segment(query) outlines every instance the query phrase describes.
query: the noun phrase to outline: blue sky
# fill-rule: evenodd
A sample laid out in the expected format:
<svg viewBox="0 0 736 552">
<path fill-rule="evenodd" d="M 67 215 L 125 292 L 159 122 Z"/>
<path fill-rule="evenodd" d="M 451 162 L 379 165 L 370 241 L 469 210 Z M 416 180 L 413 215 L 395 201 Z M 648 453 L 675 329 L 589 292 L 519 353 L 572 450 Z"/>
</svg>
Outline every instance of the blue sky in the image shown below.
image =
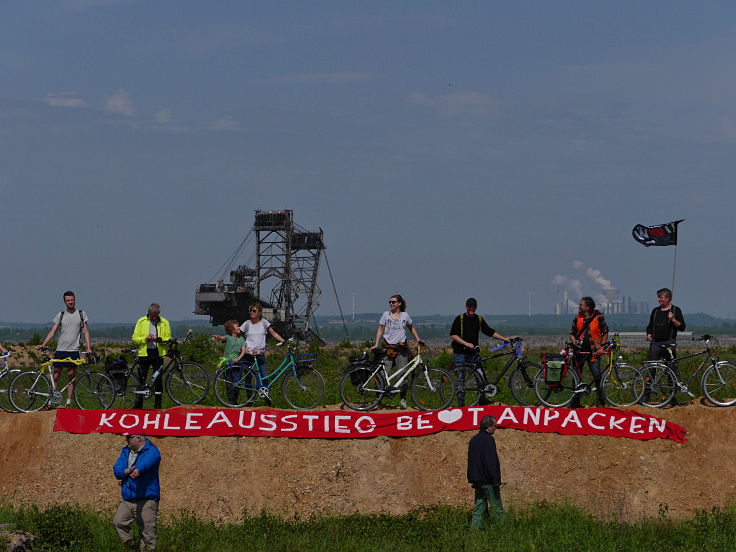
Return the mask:
<svg viewBox="0 0 736 552">
<path fill-rule="evenodd" d="M 534 312 L 552 313 L 558 275 L 577 282 L 569 291 L 597 295 L 607 281 L 627 296 L 655 303 L 654 290 L 670 285 L 674 248 L 643 248 L 631 239 L 632 226 L 681 219 L 675 301 L 686 311 L 736 317 L 732 292 L 736 143 L 736 6 L 728 2 L 367 2 L 202 2 L 71 0 L 40 4 L 12 0 L 0 3 L 0 175 L 4 295 L 0 303 L 0 321 L 44 321 L 62 306 L 61 293 L 70 287 L 94 321 L 129 321 L 144 313 L 147 304 L 157 300 L 171 319 L 190 315 L 196 284 L 208 280 L 248 232 L 255 209 L 294 209 L 297 223 L 311 230 L 322 226 L 343 309 L 349 310 L 354 293 L 359 311 L 383 311 L 389 294 L 403 293 L 413 314 L 461 312 L 466 296 L 477 296 L 483 313 L 524 313 L 532 291 Z M 338 312 L 327 277 L 322 274 L 322 314 Z"/>
</svg>

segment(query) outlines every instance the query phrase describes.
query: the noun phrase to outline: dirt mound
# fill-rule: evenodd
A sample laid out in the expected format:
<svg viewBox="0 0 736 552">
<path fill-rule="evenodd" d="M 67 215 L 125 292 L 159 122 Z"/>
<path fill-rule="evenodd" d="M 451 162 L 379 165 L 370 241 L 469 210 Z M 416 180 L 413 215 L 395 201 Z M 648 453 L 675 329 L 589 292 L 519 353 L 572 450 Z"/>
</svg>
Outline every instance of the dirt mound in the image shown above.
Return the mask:
<svg viewBox="0 0 736 552">
<path fill-rule="evenodd" d="M 467 444 L 472 432 L 445 432 L 425 437 L 336 440 L 231 437 L 151 438 L 161 451 L 162 513 L 176 513 L 183 508 L 217 521 L 236 521 L 244 511 L 255 515 L 263 510 L 281 516 L 388 512 L 398 514 L 429 504 L 470 506 L 471 492 L 465 478 Z M 641 441 L 603 437 L 528 433 L 514 430 L 499 430 L 496 435 L 506 485 L 502 491 L 505 503 L 522 506 L 543 499 L 578 503 L 601 517 L 631 520 L 656 516 L 666 506 L 669 516 L 690 516 L 694 510 L 736 503 L 736 410 L 693 404 L 660 411 L 644 410 L 676 422 L 690 431 L 685 445 L 663 440 Z M 47 505 L 70 501 L 102 510 L 114 508 L 120 492 L 111 469 L 124 443 L 120 437 L 106 434 L 78 435 L 52 432 L 54 412 L 19 415 L 0 414 L 1 450 L 0 500 Z"/>
</svg>

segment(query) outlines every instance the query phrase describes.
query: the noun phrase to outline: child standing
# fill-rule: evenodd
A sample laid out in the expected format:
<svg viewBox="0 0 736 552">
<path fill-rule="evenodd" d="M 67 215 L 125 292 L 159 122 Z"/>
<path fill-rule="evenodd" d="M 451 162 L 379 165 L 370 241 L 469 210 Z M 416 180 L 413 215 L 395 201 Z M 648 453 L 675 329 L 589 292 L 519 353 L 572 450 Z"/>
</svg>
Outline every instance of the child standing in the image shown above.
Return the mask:
<svg viewBox="0 0 736 552">
<path fill-rule="evenodd" d="M 239 389 L 237 383 L 241 382 L 244 366 L 242 360 L 246 353 L 245 339 L 236 320 L 229 320 L 224 325 L 226 336 L 212 335 L 211 340 L 225 343 L 224 357 L 228 362 L 226 386 L 227 399 L 230 404 L 237 404 Z"/>
</svg>

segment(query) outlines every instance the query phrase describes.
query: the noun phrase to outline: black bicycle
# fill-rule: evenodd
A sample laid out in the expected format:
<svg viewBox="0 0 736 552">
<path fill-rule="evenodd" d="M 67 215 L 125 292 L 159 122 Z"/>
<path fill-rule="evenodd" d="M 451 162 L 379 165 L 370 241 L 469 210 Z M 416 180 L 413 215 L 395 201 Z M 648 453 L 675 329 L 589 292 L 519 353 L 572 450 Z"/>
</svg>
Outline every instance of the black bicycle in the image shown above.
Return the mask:
<svg viewBox="0 0 736 552">
<path fill-rule="evenodd" d="M 543 368 L 539 364 L 528 362 L 522 351 L 524 341 L 520 338 L 514 338 L 488 350 L 492 355 L 481 359 L 480 352 L 480 347 L 466 350 L 473 355 L 462 367 L 455 366 L 453 370 L 456 377 L 456 394 L 460 406 L 471 406 L 487 402 L 499 392 L 499 384 L 511 367 L 515 365 L 508 378 L 508 386 L 514 399 L 522 406 L 533 406 L 539 404 L 534 387 L 534 381 L 536 374 Z M 496 376 L 489 380 L 487 376 L 485 366 L 488 361 L 505 356 L 510 356 L 503 368 Z"/>
<path fill-rule="evenodd" d="M 133 407 L 138 399 L 143 400 L 149 399 L 153 396 L 155 383 L 159 379 L 164 378 L 166 392 L 173 402 L 179 405 L 191 405 L 198 404 L 206 397 L 209 390 L 209 378 L 203 367 L 196 363 L 183 360 L 179 346 L 188 340 L 192 333 L 191 329 L 182 341 L 173 338 L 164 342 L 168 347 L 166 355 L 167 360 L 153 374 L 149 383 L 141 382 L 138 376 L 138 359 L 129 367 L 114 366 L 108 370 L 108 375 L 113 381 L 115 388 L 115 399 L 111 408 L 119 408 L 128 409 Z M 138 349 L 132 349 L 128 351 L 135 355 Z"/>
<path fill-rule="evenodd" d="M 716 406 L 736 406 L 736 366 L 724 361 L 719 361 L 713 336 L 704 335 L 691 340 L 703 342 L 703 350 L 675 357 L 675 344 L 665 344 L 660 346 L 667 352 L 667 359 L 645 362 L 641 370 L 647 378 L 644 397 L 640 401 L 642 405 L 654 408 L 661 408 L 675 401 L 679 392 L 691 399 L 697 397 L 691 388 L 698 374 L 704 369 L 701 379 L 701 388 L 706 398 Z M 705 357 L 687 379 L 682 376 L 678 364 L 686 359 L 699 356 Z"/>
</svg>

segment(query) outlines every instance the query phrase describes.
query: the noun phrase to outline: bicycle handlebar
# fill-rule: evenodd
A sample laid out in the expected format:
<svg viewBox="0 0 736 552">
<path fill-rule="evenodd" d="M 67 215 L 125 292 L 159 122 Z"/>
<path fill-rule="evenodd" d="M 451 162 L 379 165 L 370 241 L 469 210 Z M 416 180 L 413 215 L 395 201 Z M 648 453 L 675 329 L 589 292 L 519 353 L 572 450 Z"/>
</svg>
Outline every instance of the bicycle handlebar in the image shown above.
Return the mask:
<svg viewBox="0 0 736 552">
<path fill-rule="evenodd" d="M 692 341 L 705 341 L 705 342 L 709 341 L 714 337 L 711 335 L 705 334 L 697 338 L 693 336 Z"/>
</svg>

